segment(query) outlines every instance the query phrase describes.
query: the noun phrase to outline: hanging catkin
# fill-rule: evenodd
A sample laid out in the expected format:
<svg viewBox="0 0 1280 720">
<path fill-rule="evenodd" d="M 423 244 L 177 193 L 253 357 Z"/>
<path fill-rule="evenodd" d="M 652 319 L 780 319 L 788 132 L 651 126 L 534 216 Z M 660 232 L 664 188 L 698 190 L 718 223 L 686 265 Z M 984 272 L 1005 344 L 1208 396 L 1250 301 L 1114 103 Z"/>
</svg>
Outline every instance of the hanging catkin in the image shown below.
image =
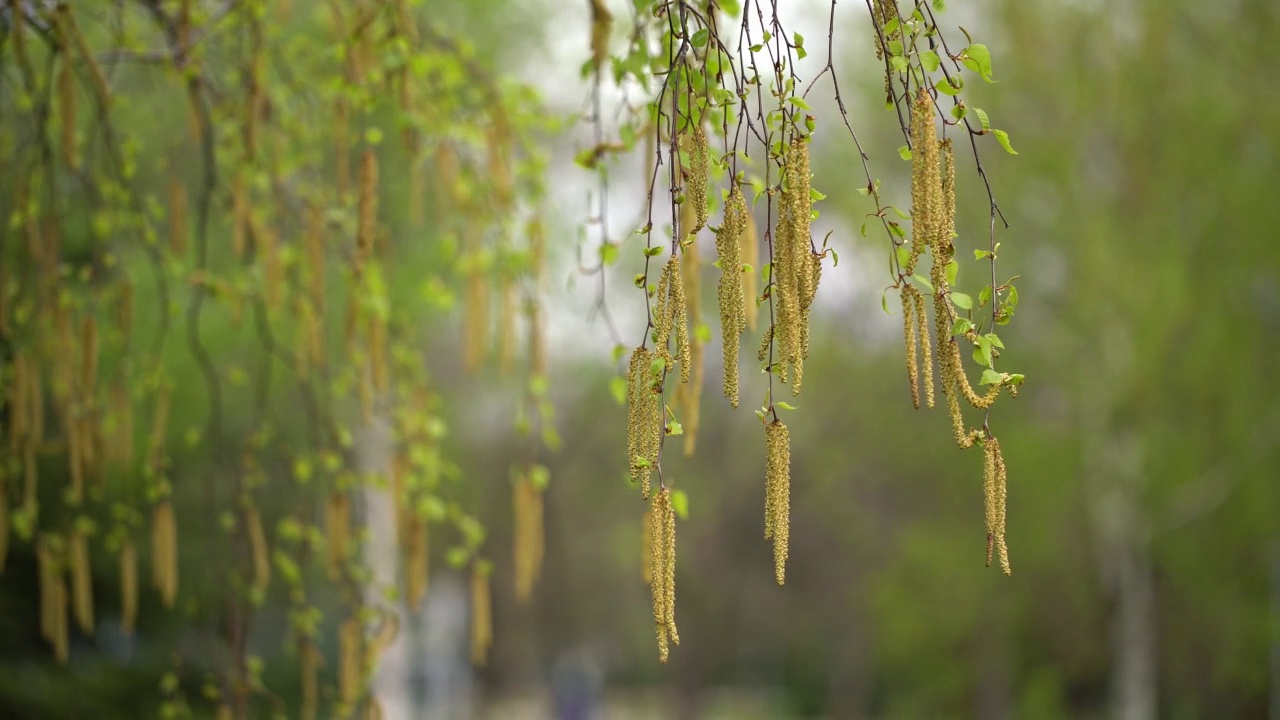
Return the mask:
<svg viewBox="0 0 1280 720">
<path fill-rule="evenodd" d="M 270 584 L 271 568 L 269 557 L 269 550 L 259 510 L 255 505 L 249 505 L 245 510 L 245 522 L 254 569 L 253 588 L 256 592 L 264 593 Z"/>
<path fill-rule="evenodd" d="M 492 642 L 492 607 L 490 591 L 490 569 L 480 562 L 476 562 L 473 571 L 472 578 L 471 647 L 471 659 L 474 666 L 482 667 L 487 664 L 488 652 Z"/>
<path fill-rule="evenodd" d="M 72 604 L 74 617 L 81 630 L 88 635 L 92 635 L 94 630 L 94 614 L 92 590 L 92 572 L 90 562 L 87 536 L 82 530 L 76 529 L 69 534 L 68 551 L 68 559 L 72 588 Z"/>
<path fill-rule="evenodd" d="M 987 532 L 987 542 L 986 565 L 992 564 L 993 546 L 997 553 L 1002 570 L 1007 576 L 1011 573 L 1005 537 L 1006 521 L 1007 475 L 998 439 L 991 437 L 984 441 L 984 498 Z"/>
<path fill-rule="evenodd" d="M 120 551 L 121 623 L 122 632 L 126 635 L 132 635 L 136 626 L 138 610 L 138 590 L 137 557 L 136 547 L 131 539 L 126 538 L 122 543 Z"/>
<path fill-rule="evenodd" d="M 361 269 L 372 255 L 375 241 L 378 206 L 378 166 L 376 154 L 370 147 L 363 152 L 360 173 L 356 260 L 357 270 Z"/>
<path fill-rule="evenodd" d="M 173 179 L 168 183 L 170 252 L 176 257 L 185 257 L 188 237 L 187 204 L 188 198 L 186 185 L 177 179 Z"/>
<path fill-rule="evenodd" d="M 419 607 L 427 592 L 429 580 L 429 537 L 427 520 L 414 511 L 407 524 L 406 553 L 406 592 L 408 604 L 412 608 Z"/>
<path fill-rule="evenodd" d="M 543 524 L 543 491 L 536 486 L 527 473 L 522 473 L 513 485 L 514 530 L 514 570 L 515 594 L 519 602 L 526 603 L 531 599 L 534 586 L 540 574 L 544 551 Z"/>
<path fill-rule="evenodd" d="M 923 296 L 913 288 L 914 309 L 917 325 L 916 332 L 918 336 L 922 357 L 922 370 L 924 382 L 927 407 L 934 408 L 935 400 L 932 348 L 929 333 L 927 315 Z"/>
<path fill-rule="evenodd" d="M 351 521 L 349 500 L 345 492 L 337 491 L 330 494 L 326 507 L 326 535 L 327 547 L 326 558 L 329 577 L 335 580 L 341 577 L 348 557 L 349 550 Z"/>
<path fill-rule="evenodd" d="M 920 396 L 918 382 L 919 369 L 917 348 L 918 334 L 918 326 L 915 315 L 916 310 L 915 297 L 919 293 L 912 285 L 904 285 L 900 293 L 903 316 L 903 329 L 906 352 L 906 363 L 910 389 L 913 405 L 917 410 L 920 406 Z"/>
<path fill-rule="evenodd" d="M 153 584 L 160 595 L 162 604 L 169 609 L 174 606 L 178 584 L 178 553 L 176 523 L 171 502 L 167 498 L 154 505 L 151 519 Z"/>
<path fill-rule="evenodd" d="M 36 551 L 40 582 L 41 608 L 41 633 L 53 648 L 57 661 L 63 664 L 67 662 L 68 652 L 67 592 L 65 582 L 64 565 L 62 541 L 57 537 L 42 533 L 37 541 Z"/>
<path fill-rule="evenodd" d="M 654 496 L 649 514 L 648 543 L 651 556 L 650 564 L 653 610 L 660 662 L 667 662 L 670 644 L 680 644 L 674 616 L 675 547 L 674 514 L 669 488 L 663 488 Z"/>
<path fill-rule="evenodd" d="M 359 697 L 361 688 L 362 628 L 358 618 L 350 617 L 342 622 L 339 629 L 339 694 L 341 702 L 351 709 Z"/>
<path fill-rule="evenodd" d="M 318 675 L 321 656 L 310 640 L 304 638 L 299 640 L 299 672 L 301 688 L 301 706 L 300 713 L 302 720 L 316 720 L 318 716 L 319 704 L 319 680 Z"/>
<path fill-rule="evenodd" d="M 775 563 L 775 576 L 778 584 L 783 586 L 785 579 L 785 568 L 789 550 L 790 488 L 790 449 L 789 430 L 781 421 L 775 420 L 765 426 L 767 459 L 766 482 L 766 517 L 765 538 L 773 540 Z"/>
<path fill-rule="evenodd" d="M 650 370 L 656 355 L 641 346 L 633 351 L 629 365 L 627 389 L 628 409 L 628 464 L 632 483 L 640 483 L 642 498 L 648 499 L 650 492 L 650 474 L 656 465 L 662 436 L 661 395 L 656 390 Z"/>
<path fill-rule="evenodd" d="M 740 337 L 747 324 L 745 293 L 743 285 L 744 274 L 741 270 L 742 260 L 741 246 L 747 229 L 748 215 L 745 199 L 739 186 L 735 184 L 729 195 L 724 212 L 724 220 L 716 235 L 716 245 L 721 274 L 717 289 L 721 328 L 723 366 L 724 364 L 723 392 L 735 409 L 739 404 L 739 359 Z"/>
<path fill-rule="evenodd" d="M 700 405 L 704 375 L 703 364 L 704 345 L 700 333 L 694 332 L 688 335 L 688 357 L 691 368 L 690 382 L 680 384 L 677 388 L 676 396 L 683 422 L 684 454 L 688 458 L 694 454 L 700 425 Z M 702 325 L 701 313 L 700 262 L 697 241 L 691 241 L 685 248 L 681 262 L 687 309 L 688 325 L 696 330 Z"/>
</svg>

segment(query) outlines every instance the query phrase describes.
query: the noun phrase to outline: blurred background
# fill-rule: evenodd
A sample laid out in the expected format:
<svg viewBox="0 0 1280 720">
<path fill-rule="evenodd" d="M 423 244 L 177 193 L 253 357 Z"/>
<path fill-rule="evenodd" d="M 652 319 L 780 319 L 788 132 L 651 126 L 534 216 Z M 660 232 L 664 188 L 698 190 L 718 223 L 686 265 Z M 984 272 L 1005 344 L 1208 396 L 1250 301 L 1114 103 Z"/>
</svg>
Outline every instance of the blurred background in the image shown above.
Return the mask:
<svg viewBox="0 0 1280 720">
<path fill-rule="evenodd" d="M 428 364 L 453 426 L 443 448 L 466 476 L 493 563 L 493 647 L 485 668 L 467 663 L 468 575 L 437 562 L 423 608 L 410 614 L 376 678 L 386 717 L 639 718 L 1071 717 L 1280 719 L 1280 245 L 1280 79 L 1280 5 L 1272 0 L 1008 0 L 977 4 L 952 1 L 940 22 L 961 25 L 992 49 L 995 84 L 970 83 L 968 98 L 1010 134 L 1016 157 L 984 141 L 983 161 L 1010 229 L 999 231 L 1001 273 L 1018 276 L 1021 305 L 1004 338 L 1002 365 L 1028 376 L 1018 400 L 1003 400 L 991 417 L 1009 466 L 1008 536 L 1013 576 L 985 567 L 980 455 L 955 449 L 945 411 L 913 411 L 904 377 L 899 318 L 881 311 L 886 259 L 883 237 L 857 232 L 868 207 L 855 151 L 828 102 L 819 101 L 813 185 L 827 194 L 815 235 L 830 231 L 842 261 L 823 273 L 805 389 L 792 415 L 792 541 L 786 587 L 774 585 L 770 546 L 761 538 L 764 446 L 754 409 L 764 390 L 745 339 L 743 407 L 733 412 L 718 394 L 719 353 L 709 352 L 697 454 L 672 453 L 670 475 L 688 497 L 689 517 L 678 522 L 677 611 L 682 642 L 666 665 L 657 664 L 649 594 L 641 575 L 642 504 L 624 476 L 625 411 L 612 394 L 611 332 L 592 316 L 597 282 L 576 273 L 594 179 L 572 161 L 592 140 L 578 120 L 590 89 L 577 71 L 588 54 L 589 3 L 489 2 L 432 4 L 439 21 L 479 48 L 476 56 L 496 77 L 532 84 L 555 115 L 570 119 L 548 137 L 548 288 L 550 387 L 562 449 L 543 458 L 551 477 L 545 496 L 546 551 L 542 575 L 527 604 L 514 600 L 509 469 L 524 447 L 509 418 L 510 387 L 468 377 L 454 361 Z M 9 717 L 143 717 L 156 712 L 153 697 L 175 643 L 190 650 L 202 641 L 144 600 L 141 633 L 125 640 L 104 617 L 96 637 L 75 639 L 70 669 L 55 666 L 35 638 L 35 570 L 13 557 L 0 583 L 0 714 Z M 896 118 L 886 110 L 865 7 L 852 1 L 837 5 L 835 59 L 849 113 L 889 203 L 909 207 L 909 166 L 899 158 Z M 966 150 L 959 152 L 958 258 L 986 245 L 987 197 Z M 266 684 L 287 698 L 297 683 L 274 629 L 284 604 L 268 600 L 250 642 L 267 664 Z M 640 224 L 641 162 L 616 168 L 611 234 L 621 241 Z M 643 326 L 626 259 L 609 279 L 608 301 L 625 343 L 634 344 Z M 829 3 L 809 1 L 787 10 L 815 49 L 825 36 Z M 451 331 L 432 344 L 439 356 L 455 355 Z M 826 59 L 811 57 L 807 77 Z"/>
</svg>

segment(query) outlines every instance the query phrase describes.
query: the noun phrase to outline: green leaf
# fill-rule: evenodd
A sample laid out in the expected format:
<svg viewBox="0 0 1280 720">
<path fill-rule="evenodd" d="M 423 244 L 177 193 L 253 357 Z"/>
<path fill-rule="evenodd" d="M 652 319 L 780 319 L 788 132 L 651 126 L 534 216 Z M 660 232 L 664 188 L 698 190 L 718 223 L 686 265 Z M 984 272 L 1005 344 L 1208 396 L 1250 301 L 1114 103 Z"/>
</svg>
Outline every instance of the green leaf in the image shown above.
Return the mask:
<svg viewBox="0 0 1280 720">
<path fill-rule="evenodd" d="M 987 285 L 980 291 L 979 300 L 979 306 L 981 307 L 986 305 L 991 299 L 991 285 Z"/>
<path fill-rule="evenodd" d="M 687 520 L 688 516 L 688 498 L 686 493 L 681 490 L 672 490 L 670 496 L 672 508 L 677 517 L 683 520 Z"/>
<path fill-rule="evenodd" d="M 950 114 L 958 121 L 963 119 L 967 114 L 967 106 L 960 104 L 955 104 L 951 109 Z"/>
<path fill-rule="evenodd" d="M 810 110 L 812 109 L 802 97 L 796 96 L 788 97 L 788 102 L 797 107 L 806 110 Z"/>
<path fill-rule="evenodd" d="M 914 274 L 912 278 L 916 283 L 920 285 L 931 294 L 935 293 L 933 286 L 926 278 L 919 274 Z"/>
<path fill-rule="evenodd" d="M 897 72 L 905 72 L 908 67 L 908 62 L 906 58 L 900 55 L 893 55 L 890 59 L 890 64 L 893 70 Z"/>
<path fill-rule="evenodd" d="M 935 85 L 938 91 L 950 96 L 957 96 L 963 87 L 963 83 L 958 74 L 955 79 L 957 84 L 954 85 L 945 79 L 938 81 Z"/>
<path fill-rule="evenodd" d="M 882 291 L 882 308 L 886 314 L 891 314 L 888 304 L 887 297 L 887 290 Z"/>
<path fill-rule="evenodd" d="M 667 434 L 673 436 L 679 436 L 683 434 L 683 428 L 681 423 L 673 419 L 667 423 L 666 430 Z"/>
<path fill-rule="evenodd" d="M 690 40 L 691 44 L 696 47 L 702 47 L 707 44 L 709 37 L 709 30 L 706 28 L 702 28 L 694 33 Z"/>
<path fill-rule="evenodd" d="M 785 410 L 797 410 L 798 408 L 784 401 L 781 401 L 774 404 L 774 407 Z"/>
<path fill-rule="evenodd" d="M 1018 386 L 1022 385 L 1025 380 L 1025 374 L 1010 374 L 1008 378 L 1008 384 Z"/>
<path fill-rule="evenodd" d="M 999 337 L 994 333 L 986 333 L 983 337 L 990 342 L 991 345 L 997 348 L 1002 349 L 1006 349 Z"/>
<path fill-rule="evenodd" d="M 954 285 L 958 274 L 959 266 L 957 261 L 951 259 L 945 267 L 945 273 L 948 285 Z"/>
<path fill-rule="evenodd" d="M 990 256 L 991 255 L 989 251 L 979 249 L 975 249 L 974 254 L 975 260 L 980 260 Z"/>
<path fill-rule="evenodd" d="M 903 160 L 907 161 L 911 161 L 912 157 L 912 151 L 906 144 L 898 148 L 898 153 Z"/>
<path fill-rule="evenodd" d="M 982 129 L 984 132 L 990 130 L 990 122 L 987 113 L 980 108 L 972 108 L 978 118 Z"/>
<path fill-rule="evenodd" d="M 607 242 L 599 245 L 599 253 L 602 264 L 607 265 L 613 264 L 616 260 L 619 254 L 619 249 L 616 244 Z"/>
<path fill-rule="evenodd" d="M 951 336 L 962 336 L 970 330 L 973 326 L 971 321 L 962 317 L 955 320 L 951 329 Z"/>
<path fill-rule="evenodd" d="M 627 384 L 626 380 L 618 375 L 610 379 L 610 391 L 616 403 L 620 405 L 624 404 L 626 400 Z"/>
<path fill-rule="evenodd" d="M 940 65 L 940 59 L 936 52 L 932 50 L 925 50 L 918 53 L 922 67 L 929 72 L 936 72 Z"/>
<path fill-rule="evenodd" d="M 999 129 L 994 129 L 993 131 L 999 144 L 1010 154 L 1017 155 L 1017 151 L 1013 149 L 1010 143 L 1007 132 Z"/>
<path fill-rule="evenodd" d="M 1002 383 L 1003 379 L 1001 374 L 991 369 L 984 369 L 980 382 L 981 385 L 997 385 Z"/>
<path fill-rule="evenodd" d="M 653 247 L 644 249 L 644 255 L 647 257 L 655 257 L 661 255 L 663 251 L 663 246 L 657 246 Z"/>
<path fill-rule="evenodd" d="M 1008 296 L 1005 301 L 1005 305 L 1011 310 L 1017 307 L 1018 301 L 1018 293 L 1015 286 L 1010 285 L 1008 288 Z"/>
<path fill-rule="evenodd" d="M 994 82 L 991 76 L 992 70 L 990 51 L 984 44 L 974 43 L 962 52 L 961 62 L 971 70 L 980 74 L 985 81 Z"/>
<path fill-rule="evenodd" d="M 954 291 L 950 293 L 951 301 L 955 306 L 965 310 L 972 310 L 973 304 L 972 298 L 967 294 Z"/>
</svg>

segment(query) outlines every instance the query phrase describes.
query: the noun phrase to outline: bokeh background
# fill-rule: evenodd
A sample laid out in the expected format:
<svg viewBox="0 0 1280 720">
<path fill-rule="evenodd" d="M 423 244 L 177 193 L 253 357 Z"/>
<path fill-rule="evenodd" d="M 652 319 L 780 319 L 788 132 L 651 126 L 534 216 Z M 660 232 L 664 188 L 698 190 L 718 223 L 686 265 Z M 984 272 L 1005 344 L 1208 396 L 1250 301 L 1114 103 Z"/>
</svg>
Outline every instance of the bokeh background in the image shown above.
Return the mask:
<svg viewBox="0 0 1280 720">
<path fill-rule="evenodd" d="M 603 321 L 589 322 L 597 285 L 575 270 L 592 177 L 572 163 L 590 129 L 570 122 L 552 140 L 551 384 L 563 449 L 549 457 L 545 569 L 530 604 L 516 604 L 511 584 L 511 506 L 508 468 L 521 449 L 504 407 L 509 389 L 465 378 L 455 362 L 431 368 L 453 405 L 447 450 L 471 480 L 495 563 L 495 641 L 489 666 L 475 671 L 466 661 L 466 577 L 442 568 L 382 669 L 378 689 L 393 717 L 650 718 L 1065 717 L 1280 718 L 1280 201 L 1280 5 L 1272 0 L 1006 0 L 979 4 L 952 0 L 943 22 L 961 24 L 993 49 L 995 84 L 970 84 L 970 99 L 1011 135 L 1016 157 L 983 142 L 984 162 L 1010 229 L 999 231 L 1001 273 L 1018 274 L 1021 305 L 1004 338 L 1002 365 L 1028 376 L 1018 400 L 1002 402 L 992 417 L 1008 464 L 1011 578 L 984 566 L 980 455 L 954 449 L 945 412 L 913 411 L 904 379 L 899 319 L 882 312 L 884 238 L 857 233 L 868 207 L 852 144 L 820 100 L 814 186 L 826 193 L 820 224 L 842 256 L 823 276 L 805 391 L 792 415 L 792 546 L 786 587 L 774 585 L 770 547 L 762 538 L 764 435 L 751 409 L 763 393 L 759 376 L 744 372 L 744 407 L 734 412 L 717 395 L 718 353 L 711 352 L 696 456 L 673 458 L 670 473 L 690 501 L 678 531 L 677 609 L 682 641 L 666 666 L 656 663 L 648 589 L 641 580 L 641 503 L 624 478 L 625 411 L 610 392 L 612 340 Z M 93 655 L 58 669 L 28 637 L 34 611 L 33 570 L 12 567 L 0 581 L 0 713 L 13 717 L 141 717 L 153 712 L 156 671 L 184 638 L 181 618 L 153 619 L 129 642 L 102 625 Z M 440 19 L 478 47 L 493 74 L 533 84 L 554 113 L 575 120 L 590 90 L 578 73 L 588 47 L 588 3 L 438 2 Z M 896 117 L 886 111 L 864 6 L 850 1 L 837 6 L 835 57 L 850 114 L 891 203 L 909 205 L 908 166 L 898 158 Z M 986 245 L 987 199 L 966 153 L 956 154 L 961 173 L 958 258 Z M 617 167 L 613 236 L 626 237 L 643 193 L 639 161 Z M 611 279 L 610 308 L 625 339 L 637 339 L 641 326 L 625 261 Z M 828 3 L 810 1 L 788 10 L 811 43 L 825 36 Z M 268 686 L 294 687 L 290 663 L 272 664 L 279 640 L 265 630 L 256 647 L 269 664 Z M 455 336 L 445 332 L 436 350 L 445 357 Z"/>
</svg>

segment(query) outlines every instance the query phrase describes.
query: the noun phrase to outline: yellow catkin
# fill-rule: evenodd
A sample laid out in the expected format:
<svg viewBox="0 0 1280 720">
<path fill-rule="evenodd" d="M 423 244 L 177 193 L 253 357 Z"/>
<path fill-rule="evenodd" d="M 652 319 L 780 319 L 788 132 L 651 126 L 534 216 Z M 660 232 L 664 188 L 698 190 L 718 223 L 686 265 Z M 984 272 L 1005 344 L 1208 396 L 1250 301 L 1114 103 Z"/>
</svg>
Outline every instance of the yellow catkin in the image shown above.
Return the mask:
<svg viewBox="0 0 1280 720">
<path fill-rule="evenodd" d="M 517 297 L 514 286 L 508 273 L 503 273 L 499 286 L 499 309 L 497 325 L 497 355 L 499 372 L 504 376 L 510 375 L 515 358 Z"/>
<path fill-rule="evenodd" d="M 362 652 L 361 643 L 363 636 L 361 624 L 357 618 L 346 618 L 339 627 L 339 693 L 341 702 L 350 707 L 358 700 L 361 688 L 361 664 Z"/>
<path fill-rule="evenodd" d="M 668 487 L 663 489 L 654 496 L 648 516 L 649 522 L 648 532 L 649 538 L 651 585 L 655 626 L 660 662 L 667 662 L 670 644 L 680 644 L 674 617 L 675 544 L 674 529 L 674 512 Z"/>
<path fill-rule="evenodd" d="M 73 168 L 77 167 L 75 84 L 68 44 L 63 46 L 69 50 L 63 54 L 57 79 L 57 87 L 59 98 L 59 119 L 61 134 L 61 147 L 63 160 L 67 166 Z"/>
<path fill-rule="evenodd" d="M 135 629 L 138 613 L 138 576 L 136 547 L 131 539 L 124 539 L 120 551 L 121 629 L 127 635 L 132 635 Z"/>
<path fill-rule="evenodd" d="M 349 551 L 351 520 L 349 499 L 345 492 L 338 491 L 330 494 L 326 508 L 326 558 L 329 575 L 333 580 L 341 577 L 347 560 Z"/>
<path fill-rule="evenodd" d="M 311 641 L 302 638 L 299 642 L 299 671 L 301 690 L 301 702 L 300 715 L 303 720 L 317 720 L 319 707 L 319 676 L 320 654 Z"/>
<path fill-rule="evenodd" d="M 153 416 L 153 423 L 149 440 L 147 464 L 151 471 L 158 474 L 164 471 L 166 440 L 170 402 L 170 389 L 166 383 L 159 388 Z"/>
<path fill-rule="evenodd" d="M 334 147 L 336 183 L 336 194 L 341 202 L 347 197 L 350 185 L 350 113 L 348 103 L 343 95 L 339 94 L 334 107 Z"/>
<path fill-rule="evenodd" d="M 920 396 L 918 382 L 919 369 L 917 347 L 918 324 L 915 316 L 916 308 L 914 297 L 919 293 L 911 285 L 904 285 L 900 293 L 903 316 L 903 328 L 906 353 L 906 363 L 910 390 L 914 407 L 918 409 L 920 405 Z"/>
<path fill-rule="evenodd" d="M 640 485 L 643 499 L 648 499 L 650 492 L 650 474 L 656 465 L 662 436 L 661 395 L 655 388 L 655 383 L 651 373 L 651 367 L 656 356 L 646 348 L 636 348 L 632 354 L 629 366 L 627 387 L 628 409 L 628 465 L 632 482 Z"/>
<path fill-rule="evenodd" d="M 186 253 L 188 234 L 187 206 L 188 196 L 185 184 L 175 179 L 170 181 L 168 186 L 170 251 L 177 257 L 183 257 Z"/>
<path fill-rule="evenodd" d="M 68 560 L 72 591 L 72 608 L 76 623 L 85 634 L 92 635 L 94 628 L 94 613 L 92 589 L 92 572 L 89 555 L 87 534 L 78 529 L 71 532 L 68 539 Z"/>
<path fill-rule="evenodd" d="M 515 482 L 513 490 L 514 520 L 514 538 L 515 592 L 518 602 L 526 603 L 531 599 L 534 586 L 540 574 L 544 553 L 543 522 L 543 492 L 527 477 L 521 476 Z"/>
<path fill-rule="evenodd" d="M 492 607 L 490 587 L 490 569 L 477 561 L 472 576 L 471 649 L 471 662 L 479 668 L 487 664 L 488 654 L 492 641 Z"/>
<path fill-rule="evenodd" d="M 36 551 L 40 582 L 41 610 L 41 633 L 54 649 L 55 657 L 59 662 L 65 664 L 68 658 L 68 645 L 67 592 L 65 582 L 63 549 L 61 539 L 43 533 L 37 541 Z"/>
<path fill-rule="evenodd" d="M 483 362 L 487 352 L 490 310 L 489 305 L 489 289 L 485 274 L 478 262 L 483 251 L 481 235 L 482 228 L 473 222 L 465 231 L 465 250 L 471 263 L 466 274 L 465 314 L 463 327 L 464 335 L 464 367 L 473 374 Z"/>
<path fill-rule="evenodd" d="M 357 245 L 356 263 L 358 269 L 371 257 L 374 250 L 378 207 L 377 203 L 378 183 L 378 166 L 376 154 L 372 149 L 366 149 L 362 157 L 360 176 L 357 235 L 356 241 Z"/>
<path fill-rule="evenodd" d="M 683 278 L 683 273 L 680 268 L 678 257 L 674 253 L 668 263 L 671 267 L 670 292 L 670 309 L 672 314 L 671 321 L 674 327 L 678 363 L 680 363 L 680 375 L 682 384 L 689 382 L 692 368 L 692 363 L 688 321 L 688 307 Z"/>
<path fill-rule="evenodd" d="M 694 454 L 700 423 L 700 408 L 703 380 L 703 342 L 697 332 L 688 335 L 688 357 L 691 369 L 689 375 L 690 381 L 678 386 L 676 395 L 683 427 L 684 455 L 689 458 Z M 690 242 L 685 248 L 681 262 L 687 309 L 688 325 L 696 329 L 701 326 L 700 262 L 697 242 Z"/>
<path fill-rule="evenodd" d="M 153 584 L 161 597 L 162 604 L 168 608 L 172 608 L 176 600 L 179 567 L 176 523 L 171 502 L 167 499 L 161 501 L 154 506 L 151 520 Z"/>
<path fill-rule="evenodd" d="M 954 252 L 952 241 L 955 236 L 955 219 L 956 213 L 955 180 L 956 176 L 951 138 L 945 138 L 938 143 L 941 160 L 941 176 L 940 181 L 942 197 L 942 210 L 939 224 L 934 239 L 935 262 L 938 257 L 950 260 Z"/>
<path fill-rule="evenodd" d="M 605 0 L 591 0 L 592 19 L 591 34 L 592 67 L 599 73 L 606 69 L 604 63 L 609 58 L 608 45 L 611 33 L 613 18 L 606 6 Z"/>
<path fill-rule="evenodd" d="M 690 161 L 687 180 L 688 192 L 684 202 L 692 204 L 695 217 L 695 225 L 686 232 L 691 235 L 704 227 L 708 218 L 708 185 L 710 152 L 707 138 L 700 124 L 695 124 L 687 138 L 686 148 Z"/>
<path fill-rule="evenodd" d="M 279 310 L 281 301 L 284 269 L 283 261 L 278 245 L 278 236 L 273 229 L 267 228 L 255 234 L 258 244 L 257 252 L 262 262 L 264 277 L 264 291 L 263 295 L 266 306 L 272 310 Z"/>
<path fill-rule="evenodd" d="M 760 239 L 754 215 L 748 206 L 745 216 L 745 226 L 741 240 L 742 262 L 750 268 L 743 275 L 742 287 L 744 302 L 744 312 L 747 331 L 756 332 L 760 306 L 758 302 L 760 273 L 759 250 Z"/>
<path fill-rule="evenodd" d="M 926 248 L 934 244 L 943 215 L 941 176 L 933 100 L 926 89 L 922 88 L 911 108 L 910 124 L 912 147 L 912 243 L 907 263 L 903 270 L 904 274 L 913 274 L 919 258 Z"/>
<path fill-rule="evenodd" d="M 742 242 L 746 232 L 749 215 L 741 188 L 735 184 L 729 195 L 724 212 L 724 220 L 716 236 L 717 251 L 721 274 L 717 290 L 717 296 L 720 314 L 724 372 L 723 381 L 723 392 L 733 408 L 739 406 L 739 359 L 740 337 L 747 324 L 747 305 L 755 303 L 746 301 L 743 285 L 744 275 L 742 271 Z M 755 273 L 746 273 L 753 277 Z"/>
<path fill-rule="evenodd" d="M 407 547 L 406 560 L 406 594 L 409 605 L 414 608 L 419 607 L 427 592 L 429 581 L 429 536 L 427 520 L 414 512 L 408 523 L 406 542 Z"/>
<path fill-rule="evenodd" d="M 378 395 L 385 395 L 388 391 L 387 334 L 385 319 L 374 313 L 369 320 L 368 342 L 373 388 Z"/>
<path fill-rule="evenodd" d="M 239 171 L 234 178 L 232 188 L 232 203 L 233 251 L 237 259 L 243 259 L 247 250 L 247 240 L 250 208 L 245 173 Z"/>
<path fill-rule="evenodd" d="M 642 520 L 642 580 L 647 585 L 651 585 L 653 581 L 654 558 L 651 531 L 653 514 L 651 509 L 646 508 Z"/>
<path fill-rule="evenodd" d="M 663 354 L 667 354 L 671 333 L 673 329 L 670 285 L 672 281 L 671 276 L 678 260 L 673 256 L 663 267 L 660 273 L 659 280 L 651 314 L 655 345 L 657 352 Z"/>
<path fill-rule="evenodd" d="M 919 337 L 919 341 L 922 357 L 922 371 L 924 380 L 926 403 L 929 408 L 935 407 L 935 390 L 934 385 L 932 347 L 929 334 L 928 321 L 923 296 L 917 291 L 913 291 L 914 307 L 917 325 L 916 332 Z"/>
<path fill-rule="evenodd" d="M 254 569 L 253 582 L 253 589 L 258 592 L 265 592 L 269 586 L 271 576 L 270 553 L 259 510 L 256 506 L 250 505 L 245 510 L 245 522 Z"/>
<path fill-rule="evenodd" d="M 789 551 L 790 483 L 790 449 L 789 430 L 780 420 L 765 425 L 767 462 L 766 475 L 766 538 L 773 540 L 776 582 L 783 586 L 785 579 L 785 569 Z"/>
<path fill-rule="evenodd" d="M 986 515 L 987 537 L 986 564 L 992 564 L 993 546 L 997 553 L 1002 571 L 1007 575 L 1011 574 L 1005 537 L 1006 523 L 1007 475 L 998 439 L 991 437 L 984 442 L 984 502 Z"/>
<path fill-rule="evenodd" d="M 119 284 L 119 295 L 115 312 L 116 321 L 122 337 L 127 344 L 132 337 L 134 313 L 134 284 L 126 277 Z"/>
</svg>

